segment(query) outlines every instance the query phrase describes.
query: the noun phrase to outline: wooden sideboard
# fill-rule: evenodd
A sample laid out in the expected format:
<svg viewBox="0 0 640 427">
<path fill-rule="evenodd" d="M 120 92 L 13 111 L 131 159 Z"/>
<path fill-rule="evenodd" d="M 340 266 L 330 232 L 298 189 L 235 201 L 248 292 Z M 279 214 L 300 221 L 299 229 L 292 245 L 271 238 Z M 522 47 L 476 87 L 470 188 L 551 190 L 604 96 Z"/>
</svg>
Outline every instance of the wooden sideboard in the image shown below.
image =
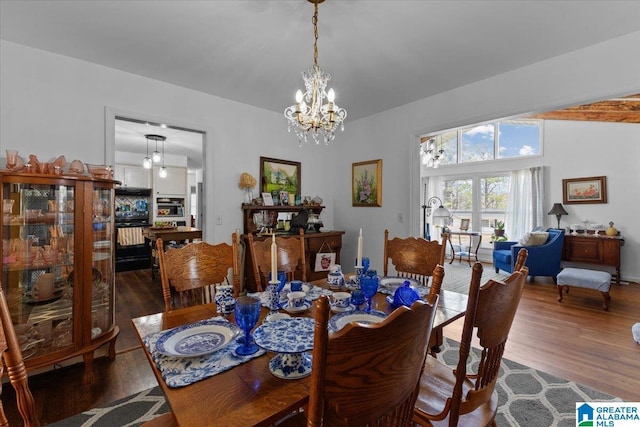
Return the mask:
<svg viewBox="0 0 640 427">
<path fill-rule="evenodd" d="M 585 235 L 570 235 L 565 235 L 563 249 L 563 255 L 562 259 L 565 261 L 614 267 L 616 270 L 616 283 L 620 285 L 621 271 L 621 248 L 624 244 L 624 239 L 619 236 Z"/>
<path fill-rule="evenodd" d="M 314 272 L 316 254 L 319 252 L 334 252 L 336 255 L 336 264 L 340 264 L 340 253 L 342 245 L 342 235 L 346 233 L 343 231 L 327 231 L 323 232 L 307 232 L 304 234 L 305 250 L 305 260 L 307 268 L 306 276 L 308 281 L 312 281 L 322 279 L 327 277 L 328 271 Z M 244 268 L 246 283 L 246 288 L 249 292 L 253 292 L 257 289 L 255 283 L 251 261 L 250 249 L 249 247 L 245 257 L 245 268 Z M 258 240 L 271 239 L 271 235 L 255 235 L 253 239 Z M 244 242 L 248 247 L 248 240 L 246 234 L 242 236 Z M 282 233 L 282 235 L 290 235 L 287 233 Z"/>
</svg>

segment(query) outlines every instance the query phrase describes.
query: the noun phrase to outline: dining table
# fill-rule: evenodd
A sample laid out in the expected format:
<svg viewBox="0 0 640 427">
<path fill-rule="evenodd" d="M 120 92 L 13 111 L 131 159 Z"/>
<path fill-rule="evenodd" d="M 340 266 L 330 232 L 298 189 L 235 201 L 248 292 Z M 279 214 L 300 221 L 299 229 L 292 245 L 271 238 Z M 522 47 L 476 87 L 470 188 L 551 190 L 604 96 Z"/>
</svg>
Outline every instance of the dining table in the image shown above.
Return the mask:
<svg viewBox="0 0 640 427">
<path fill-rule="evenodd" d="M 284 379 L 276 376 L 269 370 L 269 363 L 275 353 L 268 352 L 217 374 L 182 387 L 169 387 L 144 342 L 145 336 L 222 315 L 218 312 L 215 302 L 175 310 L 147 315 L 132 319 L 135 332 L 142 343 L 142 347 L 178 425 L 186 426 L 205 425 L 213 427 L 248 426 L 268 426 L 303 407 L 308 402 L 310 377 L 295 379 Z M 443 339 L 442 328 L 465 315 L 467 295 L 441 289 L 440 297 L 429 346 L 435 352 Z M 387 301 L 387 295 L 378 292 L 373 299 L 372 309 L 390 313 L 395 309 Z M 313 317 L 315 308 L 313 303 L 308 310 L 291 316 Z M 310 283 L 328 290 L 326 278 Z M 269 309 L 262 306 L 259 323 L 269 314 Z M 224 317 L 231 322 L 236 322 L 232 313 Z"/>
</svg>

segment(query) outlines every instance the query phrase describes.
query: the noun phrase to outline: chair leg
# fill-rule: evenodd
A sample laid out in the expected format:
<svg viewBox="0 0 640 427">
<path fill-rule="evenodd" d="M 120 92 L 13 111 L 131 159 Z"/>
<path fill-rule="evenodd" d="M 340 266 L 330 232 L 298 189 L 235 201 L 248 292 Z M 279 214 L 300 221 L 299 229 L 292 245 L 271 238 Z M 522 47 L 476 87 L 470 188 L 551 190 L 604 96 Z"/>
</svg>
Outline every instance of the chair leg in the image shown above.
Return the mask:
<svg viewBox="0 0 640 427">
<path fill-rule="evenodd" d="M 604 311 L 608 311 L 608 303 L 611 299 L 609 292 L 608 291 L 606 292 L 601 292 L 603 299 L 603 307 Z"/>
</svg>

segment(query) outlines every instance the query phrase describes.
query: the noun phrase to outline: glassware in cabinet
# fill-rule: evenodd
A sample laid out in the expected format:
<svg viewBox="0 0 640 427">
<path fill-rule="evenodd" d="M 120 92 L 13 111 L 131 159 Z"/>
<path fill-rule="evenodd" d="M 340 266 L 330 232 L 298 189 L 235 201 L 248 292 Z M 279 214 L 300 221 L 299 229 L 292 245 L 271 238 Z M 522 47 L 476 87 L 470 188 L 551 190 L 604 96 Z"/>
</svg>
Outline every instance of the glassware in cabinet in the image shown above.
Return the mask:
<svg viewBox="0 0 640 427">
<path fill-rule="evenodd" d="M 2 286 L 7 296 L 10 313 L 16 327 L 27 368 L 43 367 L 77 356 L 83 356 L 86 368 L 90 371 L 94 350 L 104 344 L 109 344 L 109 356 L 115 357 L 115 340 L 119 331 L 115 325 L 113 296 L 114 286 L 113 225 L 114 181 L 79 176 L 67 177 L 9 173 L 0 170 L 1 187 L 0 194 L 3 201 L 3 214 L 0 232 L 3 241 L 2 256 Z"/>
</svg>

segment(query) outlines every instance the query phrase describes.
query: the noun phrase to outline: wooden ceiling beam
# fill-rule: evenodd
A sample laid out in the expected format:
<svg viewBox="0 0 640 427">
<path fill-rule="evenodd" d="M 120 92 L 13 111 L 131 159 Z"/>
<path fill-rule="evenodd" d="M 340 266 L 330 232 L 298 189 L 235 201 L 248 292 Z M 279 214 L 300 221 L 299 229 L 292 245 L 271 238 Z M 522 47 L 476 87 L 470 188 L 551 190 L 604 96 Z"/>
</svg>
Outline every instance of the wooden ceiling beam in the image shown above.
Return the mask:
<svg viewBox="0 0 640 427">
<path fill-rule="evenodd" d="M 530 116 L 530 118 L 552 120 L 598 121 L 607 122 L 640 123 L 640 94 L 636 94 L 621 98 L 597 102 L 590 104 L 569 107 L 565 109 L 537 114 Z"/>
</svg>

